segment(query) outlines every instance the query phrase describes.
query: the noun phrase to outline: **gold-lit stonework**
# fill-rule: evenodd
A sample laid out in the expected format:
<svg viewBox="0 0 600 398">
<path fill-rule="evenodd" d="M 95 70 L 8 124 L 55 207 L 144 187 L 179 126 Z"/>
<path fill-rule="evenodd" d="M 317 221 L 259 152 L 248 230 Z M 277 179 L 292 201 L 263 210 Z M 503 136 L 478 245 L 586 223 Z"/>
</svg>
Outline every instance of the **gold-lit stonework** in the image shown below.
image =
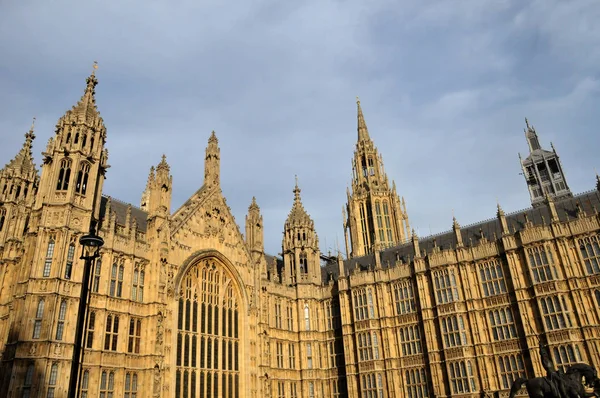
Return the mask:
<svg viewBox="0 0 600 398">
<path fill-rule="evenodd" d="M 495 218 L 464 227 L 453 216 L 449 232 L 419 238 L 410 227 L 406 203 L 384 170 L 383 161 L 368 131 L 361 105 L 357 98 L 357 140 L 350 187 L 342 214 L 347 257 L 322 255 L 313 219 L 303 205 L 298 179 L 289 197 L 291 210 L 283 226 L 282 253 L 275 257 L 264 252 L 263 218 L 255 197 L 249 205 L 243 234 L 235 221 L 220 188 L 220 149 L 215 131 L 210 134 L 205 154 L 204 184 L 177 210 L 170 209 L 174 181 L 165 155 L 151 170 L 138 208 L 103 193 L 103 183 L 109 167 L 105 125 L 96 106 L 96 64 L 79 101 L 58 120 L 55 135 L 46 144 L 40 174 L 32 160 L 33 126 L 26 134 L 22 149 L 0 172 L 0 397 L 66 397 L 82 271 L 79 237 L 88 232 L 91 218 L 100 220 L 98 233 L 106 242 L 92 270 L 90 307 L 85 333 L 81 397 L 227 398 L 424 397 L 506 395 L 515 377 L 543 375 L 537 348 L 540 338 L 547 343 L 558 368 L 581 361 L 600 367 L 600 177 L 595 190 L 572 196 L 556 152 L 542 149 L 535 129 L 527 121 L 525 133 L 531 154 L 521 162 L 533 207 L 506 215 L 500 205 L 491 204 Z"/>
</svg>

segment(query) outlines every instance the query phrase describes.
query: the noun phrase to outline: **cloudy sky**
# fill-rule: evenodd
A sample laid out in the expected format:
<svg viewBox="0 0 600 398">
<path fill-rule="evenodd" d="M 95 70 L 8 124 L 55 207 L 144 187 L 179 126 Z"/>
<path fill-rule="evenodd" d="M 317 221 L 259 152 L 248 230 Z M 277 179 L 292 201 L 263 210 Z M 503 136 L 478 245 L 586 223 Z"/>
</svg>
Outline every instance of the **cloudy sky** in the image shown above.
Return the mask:
<svg viewBox="0 0 600 398">
<path fill-rule="evenodd" d="M 107 130 L 111 165 L 104 193 L 138 206 L 150 166 L 159 162 L 162 153 L 167 154 L 174 180 L 173 210 L 177 208 L 202 185 L 204 147 L 213 128 L 220 140 L 223 190 L 240 227 L 253 194 L 264 212 L 267 252 L 281 252 L 282 227 L 293 200 L 294 174 L 298 175 L 304 206 L 314 218 L 322 250 L 335 249 L 336 239 L 342 243 L 341 211 L 351 174 L 351 160 L 356 138 L 356 95 L 360 96 L 370 133 L 384 158 L 386 171 L 405 198 L 411 222 L 421 236 L 450 228 L 453 210 L 461 225 L 495 216 L 496 197 L 507 212 L 525 208 L 530 203 L 516 153 L 528 151 L 523 132 L 525 116 L 534 124 L 545 147 L 552 141 L 559 152 L 573 192 L 594 189 L 594 167 L 598 168 L 600 89 L 600 3 L 596 0 L 483 1 L 357 0 L 247 1 L 199 0 L 130 0 L 121 2 L 5 0 L 0 15 L 0 163 L 5 164 L 18 151 L 33 116 L 37 116 L 35 152 L 37 163 L 58 118 L 80 98 L 93 61 L 99 61 L 97 99 Z"/>
</svg>

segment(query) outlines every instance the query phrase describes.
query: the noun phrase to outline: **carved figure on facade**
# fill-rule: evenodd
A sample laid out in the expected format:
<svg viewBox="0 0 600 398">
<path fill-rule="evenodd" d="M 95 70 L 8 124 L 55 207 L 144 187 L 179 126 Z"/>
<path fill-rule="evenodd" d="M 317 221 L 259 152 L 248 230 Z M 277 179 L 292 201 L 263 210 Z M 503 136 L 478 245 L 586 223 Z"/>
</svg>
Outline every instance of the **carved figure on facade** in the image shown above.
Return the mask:
<svg viewBox="0 0 600 398">
<path fill-rule="evenodd" d="M 164 319 L 162 312 L 159 312 L 157 318 L 157 328 L 156 335 L 155 348 L 158 353 L 161 353 L 161 349 L 163 345 L 164 337 L 164 327 L 163 323 Z"/>
</svg>

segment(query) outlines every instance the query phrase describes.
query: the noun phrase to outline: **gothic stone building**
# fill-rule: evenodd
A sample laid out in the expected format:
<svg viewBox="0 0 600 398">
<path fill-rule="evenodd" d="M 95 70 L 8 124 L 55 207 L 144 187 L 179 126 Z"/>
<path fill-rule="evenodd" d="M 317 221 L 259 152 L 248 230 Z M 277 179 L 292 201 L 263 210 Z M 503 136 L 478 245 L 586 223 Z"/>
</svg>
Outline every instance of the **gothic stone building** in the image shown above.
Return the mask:
<svg viewBox="0 0 600 398">
<path fill-rule="evenodd" d="M 0 397 L 62 397 L 66 395 L 83 267 L 78 240 L 96 219 L 105 244 L 92 268 L 90 308 L 85 333 L 81 397 L 239 398 L 412 397 L 483 396 L 498 391 L 505 395 L 515 377 L 542 375 L 537 348 L 539 339 L 548 344 L 557 367 L 583 361 L 600 367 L 600 191 L 600 181 L 596 190 L 572 196 L 556 152 L 542 150 L 535 129 L 527 124 L 526 135 L 531 154 L 521 162 L 533 208 L 506 215 L 498 204 L 496 217 L 464 228 L 455 219 L 449 232 L 421 239 L 411 232 L 406 205 L 388 179 L 358 103 L 358 139 L 354 155 L 352 183 L 343 212 L 348 259 L 321 255 L 314 223 L 302 205 L 299 186 L 295 186 L 292 207 L 284 226 L 281 258 L 263 252 L 263 219 L 255 199 L 250 202 L 243 235 L 235 222 L 220 189 L 220 152 L 214 132 L 206 147 L 204 184 L 177 210 L 171 211 L 173 181 L 165 157 L 150 172 L 139 208 L 104 194 L 103 183 L 108 168 L 107 131 L 95 104 L 96 75 L 90 75 L 83 97 L 58 120 L 55 133 L 46 146 L 39 174 L 32 157 L 33 128 L 26 134 L 23 148 L 0 172 Z"/>
</svg>

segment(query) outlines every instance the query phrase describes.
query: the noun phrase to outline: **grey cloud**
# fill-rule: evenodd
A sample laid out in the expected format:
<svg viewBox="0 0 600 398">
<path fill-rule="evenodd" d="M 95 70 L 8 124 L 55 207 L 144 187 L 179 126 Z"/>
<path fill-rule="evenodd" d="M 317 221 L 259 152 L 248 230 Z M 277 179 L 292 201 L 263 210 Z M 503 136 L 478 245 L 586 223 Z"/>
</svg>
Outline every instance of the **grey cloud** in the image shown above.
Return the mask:
<svg viewBox="0 0 600 398">
<path fill-rule="evenodd" d="M 204 147 L 212 129 L 216 130 L 221 145 L 223 189 L 240 225 L 254 194 L 265 217 L 267 251 L 280 252 L 282 226 L 293 200 L 294 173 L 299 175 L 304 205 L 315 220 L 323 251 L 342 241 L 341 211 L 351 174 L 350 162 L 356 138 L 355 95 L 360 95 L 371 135 L 384 157 L 386 170 L 406 199 L 411 222 L 423 234 L 445 230 L 451 226 L 452 208 L 463 225 L 493 216 L 497 197 L 507 212 L 528 206 L 528 196 L 516 156 L 527 149 L 522 132 L 524 115 L 535 124 L 545 146 L 554 140 L 574 192 L 592 189 L 597 144 L 598 66 L 600 42 L 597 23 L 600 7 L 595 1 L 459 1 L 453 2 L 326 0 L 297 2 L 257 1 L 208 1 L 130 2 L 14 2 L 5 4 L 0 20 L 0 131 L 2 135 L 0 162 L 6 163 L 18 151 L 32 116 L 38 116 L 35 152 L 38 160 L 57 119 L 80 97 L 93 60 L 99 60 L 97 99 L 108 130 L 111 169 L 105 187 L 106 193 L 136 204 L 144 187 L 148 170 L 166 152 L 174 177 L 174 209 L 202 184 Z"/>
</svg>

